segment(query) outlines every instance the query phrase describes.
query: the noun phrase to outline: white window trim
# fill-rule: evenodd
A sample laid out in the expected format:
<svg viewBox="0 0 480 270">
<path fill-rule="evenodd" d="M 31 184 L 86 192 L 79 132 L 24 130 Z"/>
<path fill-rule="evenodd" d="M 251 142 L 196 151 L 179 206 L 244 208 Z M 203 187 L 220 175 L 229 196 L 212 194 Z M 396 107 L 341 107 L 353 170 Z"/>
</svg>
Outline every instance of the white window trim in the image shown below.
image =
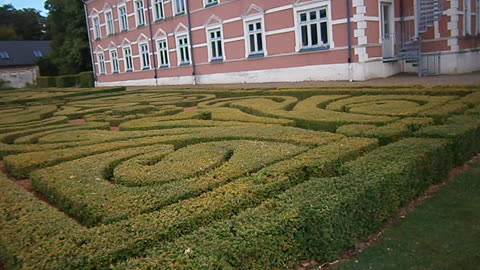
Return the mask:
<svg viewBox="0 0 480 270">
<path fill-rule="evenodd" d="M 104 12 L 105 21 L 107 36 L 114 35 L 115 33 L 115 20 L 113 15 L 113 11 L 112 10 L 108 10 Z M 109 29 L 109 21 L 107 15 L 109 13 L 110 13 L 112 17 L 112 29 Z M 111 32 L 109 31 L 112 30 Z"/>
<path fill-rule="evenodd" d="M 142 70 L 150 70 L 152 67 L 151 55 L 149 46 L 149 42 L 141 42 L 143 43 L 138 43 L 138 46 L 141 63 Z M 148 66 L 145 65 L 143 57 L 144 57 L 142 49 L 143 44 L 144 46 L 145 44 L 147 48 Z"/>
<path fill-rule="evenodd" d="M 204 7 L 208 7 L 212 6 L 217 5 L 219 4 L 219 0 L 203 0 L 204 5 L 202 6 Z M 213 1 L 212 3 L 208 3 L 208 1 Z"/>
<path fill-rule="evenodd" d="M 119 23 L 119 28 L 121 32 L 124 31 L 128 31 L 129 29 L 129 25 L 128 16 L 129 18 L 127 6 L 124 4 L 119 6 L 118 5 Z M 120 9 L 122 8 L 125 8 L 126 25 L 125 29 L 123 28 L 122 27 L 122 18 Z"/>
<path fill-rule="evenodd" d="M 159 18 L 157 18 L 157 14 L 156 7 L 155 5 L 157 4 L 156 2 L 157 0 L 152 0 L 152 14 L 155 21 L 165 20 L 165 0 L 158 0 L 159 1 L 163 11 L 163 15 Z"/>
<path fill-rule="evenodd" d="M 176 50 L 177 54 L 177 65 L 180 66 L 191 65 L 192 61 L 192 56 L 191 52 L 192 48 L 190 42 L 190 37 L 188 33 L 189 32 L 178 32 L 180 33 L 175 33 Z M 189 62 L 187 63 L 183 63 L 181 62 L 181 58 L 179 42 L 179 37 L 182 37 L 185 36 L 187 37 L 188 45 L 187 49 L 189 54 Z"/>
<path fill-rule="evenodd" d="M 249 17 L 243 19 L 244 31 L 245 49 L 246 47 L 245 53 L 245 57 L 247 58 L 252 55 L 255 55 L 255 53 L 251 53 L 250 51 L 249 36 L 248 23 L 250 23 L 254 21 L 258 21 L 260 20 L 262 24 L 262 32 L 263 52 L 264 57 L 268 55 L 268 53 L 266 39 L 266 33 L 265 28 L 264 15 L 262 14 L 258 15 Z"/>
<path fill-rule="evenodd" d="M 112 70 L 112 74 L 120 73 L 120 67 L 118 54 L 118 50 L 116 49 L 112 49 L 111 51 L 110 49 L 111 66 Z M 116 58 L 114 58 L 112 53 L 115 52 L 116 54 Z M 117 65 L 117 70 L 115 70 L 115 61 Z M 116 59 L 116 62 L 115 60 Z"/>
<path fill-rule="evenodd" d="M 391 34 L 395 37 L 395 22 L 396 24 L 395 17 L 395 8 L 394 4 L 392 0 L 384 0 L 380 1 L 378 6 L 379 22 L 379 34 L 380 32 L 379 39 L 379 44 L 383 44 L 382 33 L 383 35 L 382 29 L 381 16 L 382 12 L 381 8 L 383 3 L 392 5 L 390 7 L 391 11 L 389 15 L 390 15 L 390 19 L 392 23 L 391 22 L 390 29 L 389 29 Z M 393 40 L 394 43 L 396 41 L 394 37 Z"/>
<path fill-rule="evenodd" d="M 330 1 L 324 1 L 318 2 L 314 1 L 300 4 L 295 6 L 293 10 L 294 14 L 295 33 L 296 43 L 295 51 L 298 52 L 302 49 L 302 44 L 300 23 L 298 19 L 298 13 L 307 10 L 319 8 L 326 7 L 327 13 L 327 24 L 328 34 L 327 32 L 329 43 L 329 49 L 335 48 L 333 37 L 333 28 L 331 16 L 332 16 L 331 3 Z"/>
<path fill-rule="evenodd" d="M 222 61 L 226 60 L 225 46 L 225 42 L 223 29 L 223 25 L 221 24 L 217 24 L 213 25 L 209 25 L 205 30 L 206 34 L 208 51 L 208 58 L 209 62 Z M 212 51 L 210 33 L 210 31 L 220 29 L 221 35 L 221 43 L 222 55 L 221 59 L 220 57 L 213 58 Z"/>
<path fill-rule="evenodd" d="M 169 44 L 167 36 L 163 37 L 161 37 L 157 39 L 156 40 L 157 51 L 158 57 L 158 64 L 160 68 L 166 68 L 171 66 L 170 55 Z M 166 65 L 162 65 L 161 60 L 161 50 L 162 50 L 159 45 L 159 41 L 160 43 L 161 41 L 165 41 L 166 45 L 167 59 L 168 64 Z"/>
<path fill-rule="evenodd" d="M 145 4 L 144 0 L 134 0 L 133 2 L 134 6 L 135 14 L 136 27 L 139 28 L 137 27 L 145 26 L 146 24 L 146 19 L 145 10 L 146 12 Z M 143 10 L 143 25 L 139 20 L 138 11 L 137 2 L 142 2 Z"/>
<path fill-rule="evenodd" d="M 98 66 L 99 70 L 98 68 L 99 75 L 105 75 L 107 71 L 106 70 L 105 56 L 103 52 L 99 52 L 101 53 L 97 53 Z"/>
<path fill-rule="evenodd" d="M 123 58 L 124 62 L 125 72 L 133 72 L 135 69 L 133 59 L 133 54 L 131 46 L 124 46 L 123 48 L 122 46 Z M 125 52 L 125 49 L 129 49 L 130 51 L 130 55 L 132 64 L 132 68 L 130 69 L 128 69 L 127 62 L 127 56 Z"/>
<path fill-rule="evenodd" d="M 100 20 L 98 15 L 94 15 L 96 16 L 92 16 L 93 28 L 94 36 L 96 40 L 99 39 L 103 38 L 102 37 L 101 25 Z M 95 23 L 95 19 L 97 19 L 98 23 L 98 24 Z M 97 25 L 98 27 L 98 33 L 97 30 Z"/>
<path fill-rule="evenodd" d="M 471 0 L 464 0 L 463 3 L 464 11 L 463 28 L 463 32 L 464 36 L 467 36 L 472 34 L 472 30 L 473 26 L 472 21 L 472 9 Z"/>
<path fill-rule="evenodd" d="M 171 0 L 172 4 L 172 7 L 174 16 L 182 15 L 186 13 L 187 5 L 186 7 L 186 3 L 185 1 L 187 0 L 180 0 L 178 1 L 183 1 L 184 11 L 179 13 L 176 12 L 177 8 L 176 0 Z"/>
<path fill-rule="evenodd" d="M 476 10 L 476 16 L 477 24 L 476 26 L 477 34 L 480 35 L 480 0 L 477 0 L 476 5 L 477 9 Z"/>
</svg>

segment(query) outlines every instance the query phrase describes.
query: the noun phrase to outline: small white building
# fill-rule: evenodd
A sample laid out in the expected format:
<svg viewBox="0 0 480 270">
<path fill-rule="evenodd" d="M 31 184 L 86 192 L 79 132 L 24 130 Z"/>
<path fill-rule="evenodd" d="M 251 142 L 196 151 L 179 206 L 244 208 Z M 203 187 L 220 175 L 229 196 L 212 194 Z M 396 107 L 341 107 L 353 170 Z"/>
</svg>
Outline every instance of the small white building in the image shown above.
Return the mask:
<svg viewBox="0 0 480 270">
<path fill-rule="evenodd" d="M 51 52 L 50 41 L 0 41 L 0 79 L 7 83 L 3 86 L 7 86 L 17 88 L 25 87 L 29 83 L 33 83 L 39 75 L 39 68 L 36 63 L 39 58 Z"/>
</svg>

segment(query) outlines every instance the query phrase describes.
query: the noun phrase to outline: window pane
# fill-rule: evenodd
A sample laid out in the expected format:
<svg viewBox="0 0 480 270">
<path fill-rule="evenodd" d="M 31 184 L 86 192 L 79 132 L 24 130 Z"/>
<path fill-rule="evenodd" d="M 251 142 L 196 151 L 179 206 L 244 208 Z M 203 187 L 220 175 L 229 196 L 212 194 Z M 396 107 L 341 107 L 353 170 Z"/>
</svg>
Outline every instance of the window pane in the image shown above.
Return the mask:
<svg viewBox="0 0 480 270">
<path fill-rule="evenodd" d="M 310 14 L 310 20 L 314 20 L 317 19 L 317 11 L 311 11 Z"/>
<path fill-rule="evenodd" d="M 256 52 L 255 43 L 255 36 L 256 35 L 252 34 L 249 36 L 250 46 L 250 52 Z"/>
<path fill-rule="evenodd" d="M 258 51 L 263 51 L 263 42 L 261 33 L 258 33 L 257 36 L 257 41 Z"/>
<path fill-rule="evenodd" d="M 307 14 L 305 13 L 301 13 L 300 16 L 300 20 L 303 22 L 307 21 Z"/>
<path fill-rule="evenodd" d="M 219 57 L 223 57 L 222 45 L 221 40 L 218 40 L 217 43 L 218 49 L 217 47 L 218 51 L 218 55 Z"/>
<path fill-rule="evenodd" d="M 217 56 L 217 52 L 215 44 L 215 42 L 211 42 L 212 52 L 212 58 L 218 57 Z"/>
<path fill-rule="evenodd" d="M 262 28 L 261 27 L 261 23 L 259 22 L 256 23 L 256 28 L 257 30 L 261 30 Z"/>
<path fill-rule="evenodd" d="M 310 45 L 318 45 L 318 29 L 317 24 L 312 24 L 310 26 L 311 34 L 312 44 Z"/>
<path fill-rule="evenodd" d="M 254 29 L 254 25 L 252 24 L 250 24 L 248 25 L 249 31 L 253 31 Z"/>
<path fill-rule="evenodd" d="M 322 9 L 321 11 L 320 9 L 320 18 L 326 18 L 326 9 Z"/>
<path fill-rule="evenodd" d="M 328 44 L 328 39 L 327 24 L 326 22 L 322 22 L 320 26 L 321 26 L 321 35 L 322 41 L 324 44 Z"/>
<path fill-rule="evenodd" d="M 309 45 L 308 42 L 308 30 L 306 25 L 305 25 L 301 27 L 302 43 L 303 46 L 307 46 Z"/>
</svg>

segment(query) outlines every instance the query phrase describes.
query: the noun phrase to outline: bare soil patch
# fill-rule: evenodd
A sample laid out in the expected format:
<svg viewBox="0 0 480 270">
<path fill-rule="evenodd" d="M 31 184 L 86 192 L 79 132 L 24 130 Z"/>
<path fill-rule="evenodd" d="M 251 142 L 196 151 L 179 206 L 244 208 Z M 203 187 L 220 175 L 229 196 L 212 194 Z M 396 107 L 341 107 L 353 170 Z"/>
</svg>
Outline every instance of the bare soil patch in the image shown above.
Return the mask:
<svg viewBox="0 0 480 270">
<path fill-rule="evenodd" d="M 191 106 L 193 107 L 188 107 L 184 108 L 184 111 L 193 111 L 198 109 L 198 107 L 196 106 Z"/>
<path fill-rule="evenodd" d="M 83 123 L 87 122 L 86 119 L 80 118 L 82 119 L 73 119 L 68 121 L 68 123 L 73 124 Z"/>
</svg>

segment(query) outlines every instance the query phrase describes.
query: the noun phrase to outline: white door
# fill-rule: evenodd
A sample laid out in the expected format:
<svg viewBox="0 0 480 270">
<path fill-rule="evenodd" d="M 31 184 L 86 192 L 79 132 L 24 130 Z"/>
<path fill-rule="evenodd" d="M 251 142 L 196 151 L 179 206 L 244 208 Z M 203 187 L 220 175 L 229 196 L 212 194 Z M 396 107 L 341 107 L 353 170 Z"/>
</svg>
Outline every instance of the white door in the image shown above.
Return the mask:
<svg viewBox="0 0 480 270">
<path fill-rule="evenodd" d="M 393 31 L 394 27 L 393 5 L 390 3 L 382 3 L 380 8 L 381 16 L 381 35 L 383 50 L 383 58 L 394 57 L 394 35 Z"/>
</svg>

